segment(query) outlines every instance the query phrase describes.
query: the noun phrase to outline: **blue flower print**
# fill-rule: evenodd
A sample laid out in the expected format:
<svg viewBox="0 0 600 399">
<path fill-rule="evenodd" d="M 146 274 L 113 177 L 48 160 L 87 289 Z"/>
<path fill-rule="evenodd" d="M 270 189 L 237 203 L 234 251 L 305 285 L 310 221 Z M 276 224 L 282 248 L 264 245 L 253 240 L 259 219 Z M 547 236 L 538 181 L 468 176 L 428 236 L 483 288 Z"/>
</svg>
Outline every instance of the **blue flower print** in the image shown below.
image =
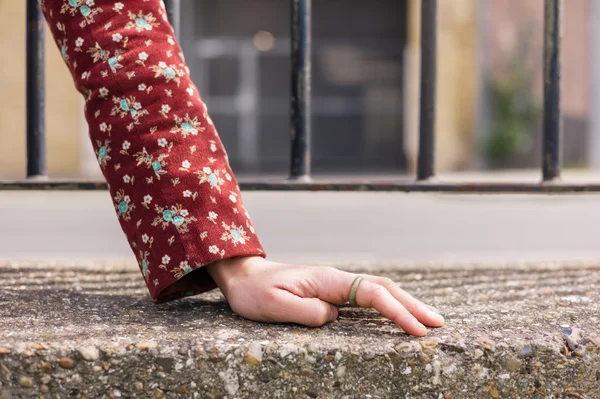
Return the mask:
<svg viewBox="0 0 600 399">
<path fill-rule="evenodd" d="M 159 154 L 155 159 L 153 155 L 149 154 L 145 148 L 141 149 L 143 150 L 134 155 L 137 161 L 137 166 L 144 164 L 153 171 L 159 181 L 161 176 L 167 173 L 165 169 L 168 163 L 164 160 L 170 155 L 166 154 Z"/>
<path fill-rule="evenodd" d="M 231 226 L 223 222 L 222 226 L 225 230 L 220 240 L 226 241 L 230 241 L 236 246 L 239 244 L 245 244 L 249 239 L 246 232 L 242 226 L 236 226 L 235 223 L 231 223 Z"/>
<path fill-rule="evenodd" d="M 151 31 L 155 27 L 157 27 L 161 24 L 157 22 L 157 18 L 151 13 L 145 14 L 140 10 L 137 15 L 129 10 L 128 15 L 130 20 L 125 26 L 126 29 L 134 29 L 138 32 L 147 31 Z"/>
<path fill-rule="evenodd" d="M 155 73 L 155 78 L 164 77 L 168 83 L 172 80 L 176 82 L 179 87 L 181 79 L 185 74 L 182 70 L 178 69 L 175 65 L 167 65 L 167 63 L 161 60 L 158 64 L 151 67 L 152 71 Z"/>
<path fill-rule="evenodd" d="M 126 195 L 123 189 L 120 189 L 116 194 L 114 198 L 115 204 L 115 208 L 119 217 L 128 222 L 131 218 L 131 213 L 135 206 L 131 201 L 130 196 Z"/>
<path fill-rule="evenodd" d="M 166 208 L 156 205 L 155 209 L 158 215 L 154 220 L 152 224 L 154 226 L 161 226 L 164 230 L 173 225 L 178 233 L 187 233 L 189 230 L 189 224 L 197 220 L 194 216 L 189 216 L 189 212 L 179 204 Z"/>
<path fill-rule="evenodd" d="M 110 144 L 111 142 L 110 140 L 106 140 L 103 142 L 99 140 L 98 139 L 96 143 L 98 147 L 97 154 L 96 152 L 98 162 L 101 167 L 106 168 L 108 161 L 112 160 L 109 154 L 111 150 Z"/>
</svg>

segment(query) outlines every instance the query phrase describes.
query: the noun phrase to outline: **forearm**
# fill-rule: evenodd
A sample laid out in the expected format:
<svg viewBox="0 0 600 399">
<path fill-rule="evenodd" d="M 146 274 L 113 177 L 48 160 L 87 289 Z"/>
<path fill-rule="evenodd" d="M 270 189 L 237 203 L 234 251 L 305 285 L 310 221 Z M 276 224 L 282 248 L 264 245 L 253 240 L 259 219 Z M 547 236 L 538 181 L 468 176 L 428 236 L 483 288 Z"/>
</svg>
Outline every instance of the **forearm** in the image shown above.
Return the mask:
<svg viewBox="0 0 600 399">
<path fill-rule="evenodd" d="M 229 166 L 226 153 L 196 87 L 191 80 L 179 46 L 174 37 L 161 1 L 151 0 L 105 1 L 43 0 L 42 8 L 55 40 L 72 75 L 77 89 L 85 96 L 85 115 L 88 122 L 91 141 L 103 174 L 107 182 L 119 222 L 138 261 L 153 299 L 161 300 L 161 292 L 171 286 L 168 296 L 174 298 L 172 284 L 194 270 L 219 260 L 237 256 L 265 256 L 244 206 L 235 177 Z M 181 281 L 195 284 L 194 291 L 216 288 L 207 272 L 193 274 L 204 281 L 194 281 L 188 277 Z"/>
</svg>

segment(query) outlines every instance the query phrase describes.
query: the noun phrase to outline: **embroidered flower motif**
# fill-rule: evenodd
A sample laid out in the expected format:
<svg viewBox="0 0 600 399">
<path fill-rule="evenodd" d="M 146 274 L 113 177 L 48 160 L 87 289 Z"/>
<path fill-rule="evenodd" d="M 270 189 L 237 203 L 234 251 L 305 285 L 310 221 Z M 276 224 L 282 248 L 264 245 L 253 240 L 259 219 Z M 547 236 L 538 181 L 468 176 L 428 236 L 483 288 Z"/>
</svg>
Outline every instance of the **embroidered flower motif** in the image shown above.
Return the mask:
<svg viewBox="0 0 600 399">
<path fill-rule="evenodd" d="M 111 150 L 110 144 L 111 142 L 110 140 L 106 140 L 103 142 L 98 140 L 97 143 L 98 149 L 96 152 L 96 154 L 98 162 L 103 169 L 107 166 L 107 162 L 111 160 L 111 158 L 109 154 Z"/>
<path fill-rule="evenodd" d="M 75 47 L 76 45 L 75 51 L 79 51 L 80 52 L 82 51 L 81 46 L 83 45 L 84 41 L 84 39 L 80 37 L 78 37 L 75 42 Z"/>
<path fill-rule="evenodd" d="M 118 2 L 114 4 L 113 11 L 120 14 L 121 10 L 123 10 L 124 6 L 123 3 L 119 2 Z"/>
<path fill-rule="evenodd" d="M 184 210 L 180 204 L 177 204 L 170 207 L 166 207 L 164 208 L 157 205 L 155 206 L 155 210 L 159 215 L 154 220 L 152 224 L 154 226 L 161 226 L 165 230 L 168 226 L 173 225 L 179 233 L 187 233 L 189 224 L 190 222 L 198 220 L 192 216 L 187 216 L 187 210 Z"/>
<path fill-rule="evenodd" d="M 207 183 L 207 181 L 212 189 L 216 189 L 221 194 L 221 187 L 224 183 L 223 177 L 220 177 L 218 169 L 214 171 L 209 167 L 204 167 L 201 171 L 194 172 L 198 177 L 200 181 L 200 184 Z"/>
<path fill-rule="evenodd" d="M 149 279 L 148 278 L 150 274 L 151 273 L 149 268 L 150 264 L 148 260 L 150 253 L 146 251 L 140 251 L 139 254 L 141 271 L 145 279 Z"/>
<path fill-rule="evenodd" d="M 104 122 L 102 122 L 99 126 L 99 130 L 104 133 L 108 133 L 109 137 L 110 136 L 112 128 L 112 125 L 108 125 Z"/>
<path fill-rule="evenodd" d="M 214 224 L 216 224 L 216 220 L 218 216 L 218 214 L 212 211 L 210 212 L 209 213 L 207 219 L 213 223 Z"/>
<path fill-rule="evenodd" d="M 223 221 L 222 226 L 225 230 L 220 240 L 233 243 L 235 247 L 239 244 L 246 244 L 247 241 L 249 241 L 249 238 L 243 227 L 244 226 L 236 226 L 233 222 L 229 225 L 224 222 Z"/>
<path fill-rule="evenodd" d="M 130 20 L 125 26 L 126 29 L 134 29 L 138 32 L 147 31 L 151 31 L 154 27 L 158 27 L 161 23 L 156 22 L 157 20 L 151 12 L 145 15 L 144 15 L 143 11 L 140 10 L 137 15 L 130 11 L 128 13 Z"/>
<path fill-rule="evenodd" d="M 171 108 L 168 104 L 164 104 L 161 106 L 161 110 L 159 112 L 163 117 L 168 118 L 168 114 L 171 110 Z"/>
<path fill-rule="evenodd" d="M 115 104 L 112 109 L 110 115 L 113 116 L 118 115 L 123 119 L 126 115 L 130 115 L 133 119 L 136 125 L 140 124 L 139 120 L 141 117 L 149 114 L 148 111 L 143 109 L 141 103 L 137 102 L 135 97 L 131 96 L 132 97 L 126 98 L 113 97 L 113 103 Z"/>
<path fill-rule="evenodd" d="M 182 163 L 182 167 L 181 165 L 180 170 L 184 171 L 189 172 L 189 168 L 191 167 L 191 163 L 187 160 L 184 160 Z"/>
<path fill-rule="evenodd" d="M 187 113 L 184 118 L 174 115 L 174 119 L 177 125 L 170 130 L 171 133 L 181 133 L 185 139 L 188 135 L 196 135 L 200 132 L 204 132 L 205 128 L 201 127 L 201 124 L 197 117 L 191 118 Z"/>
<path fill-rule="evenodd" d="M 112 57 L 109 51 L 102 49 L 97 42 L 94 47 L 88 49 L 87 51 L 91 56 L 94 63 L 101 61 L 107 63 L 112 73 L 116 73 L 118 69 L 124 68 L 120 63 L 124 58 L 121 54 L 124 52 L 120 49 L 116 50 L 114 55 Z"/>
<path fill-rule="evenodd" d="M 109 93 L 109 90 L 105 87 L 103 87 L 99 89 L 99 98 L 101 98 L 103 99 L 107 97 Z"/>
<path fill-rule="evenodd" d="M 189 265 L 187 261 L 182 261 L 179 266 L 171 270 L 172 274 L 173 272 L 176 279 L 179 279 L 189 273 L 193 270 Z"/>
<path fill-rule="evenodd" d="M 151 204 L 153 197 L 149 195 L 145 195 L 147 196 L 144 196 L 142 204 L 145 208 L 149 209 L 149 205 Z"/>
<path fill-rule="evenodd" d="M 120 189 L 116 194 L 114 198 L 115 204 L 115 208 L 119 217 L 123 218 L 123 220 L 128 221 L 131 219 L 131 211 L 135 208 L 135 204 L 131 203 L 130 196 L 126 195 L 123 189 Z"/>
<path fill-rule="evenodd" d="M 84 20 L 79 24 L 80 27 L 84 27 L 91 23 L 94 23 L 94 16 L 97 14 L 102 12 L 102 8 L 98 7 L 94 7 L 94 0 L 68 0 L 61 6 L 61 14 L 69 13 L 74 17 L 78 12 L 83 16 Z"/>
<path fill-rule="evenodd" d="M 166 79 L 166 82 L 170 82 L 172 80 L 176 82 L 179 87 L 181 80 L 180 78 L 184 76 L 184 72 L 180 70 L 174 65 L 168 65 L 162 61 L 157 64 L 151 67 L 152 70 L 155 74 L 154 78 L 163 77 Z"/>
<path fill-rule="evenodd" d="M 134 154 L 137 162 L 137 166 L 144 164 L 150 169 L 152 169 L 154 173 L 159 181 L 161 176 L 167 173 L 165 169 L 164 169 L 168 163 L 164 160 L 170 155 L 166 154 L 159 154 L 156 158 L 148 153 L 145 147 L 141 151 Z"/>
</svg>

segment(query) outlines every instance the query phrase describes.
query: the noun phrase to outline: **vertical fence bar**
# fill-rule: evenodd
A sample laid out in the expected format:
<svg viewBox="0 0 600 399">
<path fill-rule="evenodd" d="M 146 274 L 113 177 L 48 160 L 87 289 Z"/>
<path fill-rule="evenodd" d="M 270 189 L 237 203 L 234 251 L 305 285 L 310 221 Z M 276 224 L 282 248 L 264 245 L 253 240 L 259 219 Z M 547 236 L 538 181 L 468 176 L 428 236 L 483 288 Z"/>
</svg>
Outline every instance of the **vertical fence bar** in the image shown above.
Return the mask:
<svg viewBox="0 0 600 399">
<path fill-rule="evenodd" d="M 543 140 L 542 169 L 544 181 L 551 181 L 560 177 L 561 148 L 562 125 L 561 92 L 561 52 L 562 22 L 564 5 L 563 0 L 545 0 L 544 37 L 544 101 L 543 124 Z"/>
<path fill-rule="evenodd" d="M 180 0 L 164 0 L 166 10 L 169 21 L 175 33 L 175 37 L 179 40 L 181 39 L 180 35 L 181 7 Z"/>
<path fill-rule="evenodd" d="M 45 64 L 44 41 L 44 21 L 38 0 L 27 0 L 26 9 L 27 28 L 26 37 L 26 114 L 27 178 L 45 177 L 47 175 L 46 160 L 45 127 L 45 81 L 44 68 Z"/>
<path fill-rule="evenodd" d="M 291 134 L 291 156 L 290 179 L 310 180 L 311 144 L 311 58 L 312 53 L 311 44 L 311 6 L 312 0 L 292 0 L 291 49 L 291 96 L 290 100 L 291 114 L 290 126 Z"/>
<path fill-rule="evenodd" d="M 421 66 L 420 89 L 420 116 L 419 147 L 417 173 L 417 180 L 426 180 L 432 177 L 434 174 L 435 128 L 436 106 L 437 58 L 437 0 L 421 0 Z"/>
</svg>

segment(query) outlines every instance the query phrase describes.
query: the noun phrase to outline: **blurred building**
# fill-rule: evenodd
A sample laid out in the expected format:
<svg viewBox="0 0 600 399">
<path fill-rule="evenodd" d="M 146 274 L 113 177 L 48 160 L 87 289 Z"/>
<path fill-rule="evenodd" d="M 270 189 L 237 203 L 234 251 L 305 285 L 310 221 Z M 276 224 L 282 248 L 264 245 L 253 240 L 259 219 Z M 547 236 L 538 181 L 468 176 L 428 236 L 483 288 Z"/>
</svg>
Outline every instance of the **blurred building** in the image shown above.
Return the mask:
<svg viewBox="0 0 600 399">
<path fill-rule="evenodd" d="M 313 168 L 315 173 L 368 172 L 413 172 L 416 161 L 418 122 L 420 0 L 382 0 L 367 2 L 363 0 L 313 0 Z M 289 56 L 290 0 L 183 0 L 182 44 L 195 81 L 218 128 L 236 173 L 286 174 L 289 162 Z M 494 128 L 498 113 L 488 88 L 491 77 L 504 74 L 509 60 L 521 60 L 532 82 L 531 101 L 541 103 L 543 0 L 440 0 L 438 104 L 436 163 L 438 171 L 470 169 L 490 166 L 489 159 L 495 148 L 486 138 Z M 49 173 L 57 177 L 83 176 L 97 178 L 99 171 L 88 138 L 80 100 L 52 40 L 47 40 L 47 116 Z M 0 178 L 21 178 L 25 169 L 25 2 L 0 2 L 0 14 L 5 22 L 0 26 L 0 49 L 12 57 L 0 67 L 0 86 L 4 95 L 0 98 Z M 588 25 L 589 0 L 569 0 L 566 5 L 564 48 L 565 63 L 564 88 L 566 162 L 585 165 L 588 134 L 589 40 Z M 534 123 L 524 143 L 500 165 L 536 166 L 540 127 Z M 521 46 L 524 42 L 529 46 L 523 54 Z"/>
</svg>

